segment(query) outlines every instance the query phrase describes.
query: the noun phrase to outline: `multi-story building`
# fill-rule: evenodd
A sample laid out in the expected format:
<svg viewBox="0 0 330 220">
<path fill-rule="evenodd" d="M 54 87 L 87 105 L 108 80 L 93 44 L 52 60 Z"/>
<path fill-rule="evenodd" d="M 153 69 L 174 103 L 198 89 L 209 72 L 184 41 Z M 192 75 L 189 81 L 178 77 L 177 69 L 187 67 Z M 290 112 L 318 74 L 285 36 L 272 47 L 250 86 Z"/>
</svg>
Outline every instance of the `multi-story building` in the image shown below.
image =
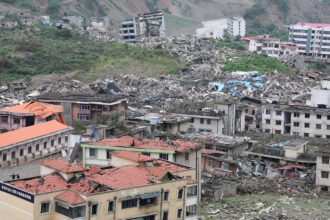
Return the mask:
<svg viewBox="0 0 330 220">
<path fill-rule="evenodd" d="M 245 37 L 241 39 L 247 42 L 248 42 L 248 50 L 252 52 L 255 52 L 259 54 L 263 54 L 271 57 L 278 58 L 285 56 L 287 56 L 297 54 L 297 47 L 298 46 L 293 43 L 287 42 L 282 42 L 279 38 L 275 38 L 271 37 L 268 35 L 260 35 L 262 36 L 252 37 Z"/>
<path fill-rule="evenodd" d="M 195 168 L 196 172 L 196 180 L 199 181 L 200 179 L 201 173 L 200 169 L 201 165 L 201 152 L 202 144 L 196 142 L 192 142 L 183 140 L 178 140 L 167 143 L 163 141 L 155 140 L 140 140 L 127 136 L 123 136 L 125 137 L 117 138 L 106 139 L 96 142 L 92 142 L 88 144 L 82 144 L 83 162 L 84 166 L 88 166 L 95 165 L 103 167 L 113 165 L 112 155 L 113 151 L 129 151 L 138 152 L 143 154 L 157 159 L 161 159 L 165 160 L 186 166 L 190 167 Z"/>
<path fill-rule="evenodd" d="M 330 81 L 326 80 L 322 80 L 320 88 L 313 88 L 311 94 L 311 100 L 306 101 L 305 105 L 300 104 L 296 105 L 293 103 L 289 105 L 280 105 L 270 104 L 262 106 L 262 131 L 266 133 L 279 134 L 289 134 L 295 136 L 307 137 L 324 138 L 330 139 Z"/>
<path fill-rule="evenodd" d="M 330 191 L 330 152 L 328 148 L 326 147 L 320 147 L 317 153 L 316 170 L 316 185 L 320 191 L 329 193 Z"/>
<path fill-rule="evenodd" d="M 35 125 L 18 129 L 4 133 L 0 134 L 0 167 L 4 167 L 19 164 L 57 153 L 64 149 L 67 149 L 71 128 L 55 120 L 45 122 Z"/>
<path fill-rule="evenodd" d="M 237 36 L 244 37 L 246 33 L 246 23 L 244 19 L 245 18 L 239 17 L 232 17 L 227 20 L 227 31 L 231 36 L 235 37 Z"/>
<path fill-rule="evenodd" d="M 0 133 L 17 129 L 19 128 L 31 126 L 36 124 L 55 119 L 59 121 L 63 122 L 63 111 L 62 107 L 58 105 L 54 105 L 40 102 L 29 102 L 22 104 L 13 106 L 0 109 Z"/>
<path fill-rule="evenodd" d="M 126 117 L 127 101 L 123 96 L 117 95 L 92 95 L 70 94 L 57 94 L 51 93 L 39 97 L 40 101 L 53 104 L 60 105 L 64 108 L 64 120 L 67 124 L 72 125 L 75 121 L 79 121 L 85 124 L 90 124 L 92 121 L 100 124 L 111 125 L 122 123 Z"/>
<path fill-rule="evenodd" d="M 134 43 L 139 39 L 143 37 L 164 37 L 166 36 L 165 31 L 165 21 L 164 16 L 162 12 L 155 12 L 151 13 L 146 13 L 125 21 L 121 23 L 120 30 L 120 35 L 125 42 Z"/>
<path fill-rule="evenodd" d="M 190 204 L 191 199 L 196 198 L 197 192 L 195 183 L 191 179 L 177 174 L 158 166 L 128 166 L 116 168 L 106 168 L 102 169 L 94 167 L 87 170 L 77 165 L 71 165 L 59 160 L 43 161 L 41 171 L 42 176 L 29 179 L 9 182 L 0 182 L 0 211 L 2 216 L 8 219 L 24 219 L 28 220 L 37 219 L 62 220 L 67 219 L 88 219 L 92 220 L 101 219 L 146 220 L 197 219 L 196 214 L 196 204 Z"/>
<path fill-rule="evenodd" d="M 330 24 L 312 23 L 297 23 L 297 24 L 289 26 L 289 41 L 293 42 L 293 43 L 297 44 L 298 48 L 298 52 L 303 55 L 310 56 L 314 58 L 330 58 Z"/>
</svg>

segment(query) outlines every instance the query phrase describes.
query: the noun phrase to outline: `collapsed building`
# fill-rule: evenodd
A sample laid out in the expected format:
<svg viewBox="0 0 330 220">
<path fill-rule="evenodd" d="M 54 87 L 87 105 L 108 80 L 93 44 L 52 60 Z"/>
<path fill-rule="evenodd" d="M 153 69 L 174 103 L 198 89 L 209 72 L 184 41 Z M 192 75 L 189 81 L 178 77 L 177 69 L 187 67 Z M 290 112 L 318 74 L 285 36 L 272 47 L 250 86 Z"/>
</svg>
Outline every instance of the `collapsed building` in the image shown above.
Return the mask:
<svg viewBox="0 0 330 220">
<path fill-rule="evenodd" d="M 306 101 L 306 103 L 298 102 L 292 102 L 288 105 L 272 104 L 267 104 L 262 106 L 262 131 L 266 133 L 277 134 L 289 134 L 295 136 L 322 138 L 330 139 L 330 115 L 329 108 L 330 104 L 329 100 L 330 94 L 330 81 L 326 80 L 323 80 L 320 87 L 311 89 L 311 99 Z"/>
<path fill-rule="evenodd" d="M 259 54 L 263 54 L 271 57 L 278 58 L 286 56 L 286 57 L 294 55 L 298 53 L 298 49 L 297 45 L 291 42 L 284 42 L 282 41 L 278 38 L 274 38 L 268 35 L 260 35 L 262 36 L 250 37 L 245 37 L 240 40 L 247 41 L 248 45 L 248 49 L 250 52 L 254 52 Z"/>
<path fill-rule="evenodd" d="M 166 36 L 165 31 L 165 21 L 164 16 L 162 12 L 155 12 L 151 13 L 146 13 L 133 18 L 122 22 L 120 28 L 120 35 L 124 41 L 130 43 L 134 43 L 144 37 L 164 37 Z"/>
<path fill-rule="evenodd" d="M 101 94 L 95 95 L 85 94 L 48 93 L 38 97 L 38 100 L 43 102 L 63 106 L 63 113 L 64 121 L 69 125 L 71 125 L 78 121 L 86 125 L 91 124 L 95 122 L 99 124 L 109 125 L 110 127 L 124 122 L 126 116 L 127 102 L 126 97 L 119 95 L 111 95 Z M 107 131 L 111 133 L 111 129 Z"/>
<path fill-rule="evenodd" d="M 57 120 L 64 123 L 63 116 L 63 111 L 62 107 L 58 105 L 54 105 L 46 103 L 38 102 L 28 102 L 23 104 L 13 106 L 0 109 L 0 133 L 6 132 L 20 128 L 30 126 L 44 122 L 53 120 Z"/>
</svg>

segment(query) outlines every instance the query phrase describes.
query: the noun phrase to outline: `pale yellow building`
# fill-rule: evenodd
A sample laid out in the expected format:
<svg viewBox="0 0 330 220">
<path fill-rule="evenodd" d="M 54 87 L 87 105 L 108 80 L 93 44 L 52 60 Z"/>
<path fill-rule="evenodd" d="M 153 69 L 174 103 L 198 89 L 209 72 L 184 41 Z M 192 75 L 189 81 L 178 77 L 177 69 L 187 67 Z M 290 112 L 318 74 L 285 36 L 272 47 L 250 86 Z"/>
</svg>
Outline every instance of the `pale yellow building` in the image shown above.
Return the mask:
<svg viewBox="0 0 330 220">
<path fill-rule="evenodd" d="M 189 168 L 161 160 L 143 165 L 131 165 L 114 168 L 102 168 L 92 167 L 88 170 L 79 165 L 73 165 L 61 160 L 46 160 L 41 163 L 41 176 L 36 178 L 7 182 L 0 182 L 0 216 L 4 219 L 45 220 L 66 220 L 70 219 L 89 220 L 151 220 L 196 219 L 198 183 L 194 180 L 196 173 L 194 169 Z M 128 161 L 132 161 L 136 155 L 121 153 L 117 159 L 122 158 Z"/>
</svg>

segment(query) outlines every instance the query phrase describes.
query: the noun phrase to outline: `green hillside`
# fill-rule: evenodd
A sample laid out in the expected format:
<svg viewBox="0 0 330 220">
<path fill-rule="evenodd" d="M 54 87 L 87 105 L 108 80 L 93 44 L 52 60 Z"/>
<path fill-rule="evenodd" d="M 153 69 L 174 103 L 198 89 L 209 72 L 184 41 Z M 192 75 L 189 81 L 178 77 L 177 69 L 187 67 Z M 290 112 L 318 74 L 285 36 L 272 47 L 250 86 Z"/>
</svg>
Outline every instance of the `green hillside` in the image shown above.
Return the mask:
<svg viewBox="0 0 330 220">
<path fill-rule="evenodd" d="M 62 74 L 72 72 L 77 72 L 77 78 L 84 80 L 91 80 L 101 76 L 110 76 L 116 74 L 126 74 L 131 72 L 138 74 L 150 73 L 151 74 L 176 74 L 182 67 L 175 57 L 161 50 L 152 50 L 135 46 L 127 45 L 116 42 L 99 42 L 91 40 L 77 33 L 66 30 L 58 30 L 54 28 L 32 27 L 34 28 L 28 28 L 9 30 L 0 30 L 0 76 L 2 80 L 11 80 L 41 74 Z"/>
</svg>

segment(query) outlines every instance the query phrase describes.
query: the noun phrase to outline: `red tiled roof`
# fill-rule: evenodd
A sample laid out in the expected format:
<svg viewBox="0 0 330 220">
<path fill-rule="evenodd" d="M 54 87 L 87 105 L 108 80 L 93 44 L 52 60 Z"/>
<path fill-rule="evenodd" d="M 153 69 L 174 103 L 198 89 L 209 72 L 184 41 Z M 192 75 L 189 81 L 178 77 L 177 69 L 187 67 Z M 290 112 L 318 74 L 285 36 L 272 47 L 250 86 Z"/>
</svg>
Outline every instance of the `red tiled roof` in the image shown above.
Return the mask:
<svg viewBox="0 0 330 220">
<path fill-rule="evenodd" d="M 134 143 L 134 138 L 129 136 L 125 136 L 118 138 L 104 139 L 100 141 L 96 142 L 92 142 L 88 144 L 90 144 L 100 146 L 105 146 L 122 147 L 131 147 Z"/>
<path fill-rule="evenodd" d="M 67 189 L 67 182 L 61 177 L 57 175 L 46 175 L 48 176 L 33 179 L 29 180 L 22 180 L 11 182 L 10 184 L 18 188 L 23 190 L 34 194 L 50 192 L 58 191 Z"/>
<path fill-rule="evenodd" d="M 111 155 L 119 157 L 132 161 L 137 162 L 143 162 L 154 161 L 155 159 L 151 157 L 144 155 L 140 153 L 129 151 L 115 151 L 111 153 L 113 154 Z"/>
<path fill-rule="evenodd" d="M 103 174 L 96 174 L 88 178 L 92 181 L 109 187 L 113 189 L 123 189 L 143 186 L 148 185 L 154 182 L 159 180 L 169 172 L 160 167 L 142 167 L 133 166 L 129 167 L 123 167 L 111 169 L 103 170 Z"/>
<path fill-rule="evenodd" d="M 298 23 L 298 25 L 306 26 L 311 27 L 317 28 L 330 27 L 330 24 L 324 23 Z"/>
<path fill-rule="evenodd" d="M 57 195 L 55 198 L 56 199 L 66 203 L 74 206 L 77 205 L 81 204 L 86 202 L 87 201 L 78 194 L 78 193 L 68 190 L 65 191 Z"/>
<path fill-rule="evenodd" d="M 177 147 L 176 151 L 181 152 L 185 152 L 193 150 L 200 148 L 201 148 L 201 144 L 197 142 L 193 142 L 184 140 L 178 140 L 174 141 L 174 144 L 178 145 L 178 149 Z"/>
<path fill-rule="evenodd" d="M 149 140 L 144 140 L 135 146 L 133 147 L 142 149 L 157 150 L 173 151 L 175 150 L 174 147 L 162 141 L 156 140 L 151 140 L 147 139 Z"/>
<path fill-rule="evenodd" d="M 45 160 L 40 162 L 40 164 L 51 168 L 57 171 L 68 174 L 71 173 L 82 172 L 86 170 L 83 166 L 79 165 L 72 164 L 66 161 L 59 159 L 48 159 L 50 160 Z"/>
<path fill-rule="evenodd" d="M 4 133 L 0 134 L 0 148 L 15 144 L 32 139 L 40 137 L 51 134 L 56 132 L 63 131 L 69 129 L 69 127 L 55 120 L 51 120 L 53 121 L 50 121 L 31 126 L 22 128 Z"/>
<path fill-rule="evenodd" d="M 5 112 L 9 112 L 25 114 L 32 114 L 39 120 L 46 118 L 54 114 L 59 114 L 63 112 L 63 108 L 59 105 L 55 105 L 41 102 L 29 102 L 22 104 L 4 108 L 0 110 L 1 111 Z"/>
<path fill-rule="evenodd" d="M 214 150 L 206 149 L 202 149 L 201 152 L 203 154 L 226 154 L 226 152 L 222 151 Z"/>
<path fill-rule="evenodd" d="M 162 160 L 158 159 L 160 160 L 156 160 L 156 162 L 155 166 L 159 166 L 172 173 L 175 173 L 180 171 L 187 170 L 187 168 L 183 166 L 169 162 Z"/>
</svg>

